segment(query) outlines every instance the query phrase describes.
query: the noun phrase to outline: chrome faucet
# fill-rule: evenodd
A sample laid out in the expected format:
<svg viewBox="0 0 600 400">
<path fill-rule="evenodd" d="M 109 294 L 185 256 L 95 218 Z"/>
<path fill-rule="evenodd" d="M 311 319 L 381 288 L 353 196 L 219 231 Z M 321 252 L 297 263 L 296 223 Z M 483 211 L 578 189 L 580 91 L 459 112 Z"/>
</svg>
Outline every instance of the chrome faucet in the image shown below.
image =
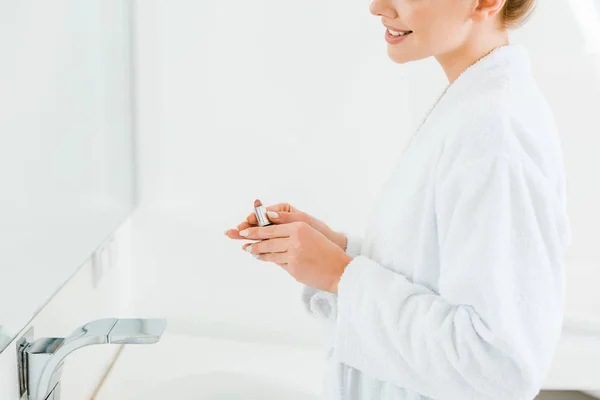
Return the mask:
<svg viewBox="0 0 600 400">
<path fill-rule="evenodd" d="M 27 393 L 26 400 L 60 400 L 61 377 L 64 360 L 70 353 L 85 346 L 101 344 L 152 344 L 159 341 L 166 328 L 166 320 L 148 319 L 104 319 L 89 323 L 79 328 L 67 338 L 42 338 L 31 343 L 25 337 L 20 340 L 17 345 L 21 395 Z"/>
</svg>

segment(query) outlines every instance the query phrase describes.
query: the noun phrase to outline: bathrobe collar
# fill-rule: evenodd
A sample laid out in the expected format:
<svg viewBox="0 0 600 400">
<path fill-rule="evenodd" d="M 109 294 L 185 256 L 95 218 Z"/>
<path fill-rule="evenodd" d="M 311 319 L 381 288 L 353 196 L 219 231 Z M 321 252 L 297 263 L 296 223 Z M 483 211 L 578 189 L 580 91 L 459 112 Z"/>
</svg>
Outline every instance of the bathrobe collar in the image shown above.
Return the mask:
<svg viewBox="0 0 600 400">
<path fill-rule="evenodd" d="M 531 76 L 531 67 L 530 58 L 527 49 L 522 44 L 510 44 L 495 49 L 489 54 L 478 61 L 466 69 L 449 87 L 436 108 L 440 111 L 454 108 L 462 101 L 477 93 L 483 87 L 497 86 L 506 85 L 509 80 L 527 78 Z M 437 113 L 435 109 L 431 116 Z"/>
</svg>

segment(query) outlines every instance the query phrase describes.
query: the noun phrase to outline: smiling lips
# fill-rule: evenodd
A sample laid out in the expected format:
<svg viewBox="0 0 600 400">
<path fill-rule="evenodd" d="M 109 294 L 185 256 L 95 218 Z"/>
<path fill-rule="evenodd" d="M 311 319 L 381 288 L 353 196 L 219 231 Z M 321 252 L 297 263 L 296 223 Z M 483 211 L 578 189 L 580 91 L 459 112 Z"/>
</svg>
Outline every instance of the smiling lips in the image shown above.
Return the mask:
<svg viewBox="0 0 600 400">
<path fill-rule="evenodd" d="M 387 31 L 386 29 L 385 37 L 386 41 L 390 44 L 398 44 L 404 41 L 409 35 L 413 33 L 413 31 L 409 30 L 398 30 L 394 28 L 387 26 L 386 25 Z"/>
<path fill-rule="evenodd" d="M 396 30 L 389 27 L 387 27 L 389 32 L 392 36 L 397 37 L 408 35 L 409 34 L 413 32 L 409 30 L 402 31 L 404 30 Z"/>
</svg>

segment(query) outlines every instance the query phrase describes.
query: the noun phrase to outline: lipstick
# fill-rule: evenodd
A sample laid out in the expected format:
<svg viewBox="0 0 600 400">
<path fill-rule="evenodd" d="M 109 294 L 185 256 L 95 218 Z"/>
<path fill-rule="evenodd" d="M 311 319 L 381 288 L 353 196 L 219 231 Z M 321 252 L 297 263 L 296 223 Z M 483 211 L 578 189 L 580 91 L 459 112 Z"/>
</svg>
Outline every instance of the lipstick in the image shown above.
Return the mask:
<svg viewBox="0 0 600 400">
<path fill-rule="evenodd" d="M 263 206 L 261 201 L 257 199 L 254 203 L 254 211 L 257 218 L 258 224 L 260 227 L 272 225 L 274 224 L 267 218 L 266 211 L 265 207 Z"/>
</svg>

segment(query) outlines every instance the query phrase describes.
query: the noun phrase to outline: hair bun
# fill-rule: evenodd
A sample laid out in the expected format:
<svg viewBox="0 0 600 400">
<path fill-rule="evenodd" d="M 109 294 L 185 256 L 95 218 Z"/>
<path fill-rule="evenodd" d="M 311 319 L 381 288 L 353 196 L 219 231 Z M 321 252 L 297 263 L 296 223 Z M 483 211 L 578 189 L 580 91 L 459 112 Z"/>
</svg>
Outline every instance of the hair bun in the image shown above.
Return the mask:
<svg viewBox="0 0 600 400">
<path fill-rule="evenodd" d="M 536 1 L 534 0 L 506 0 L 501 16 L 502 22 L 505 28 L 509 29 L 513 29 L 518 27 L 525 23 L 535 9 Z"/>
</svg>

